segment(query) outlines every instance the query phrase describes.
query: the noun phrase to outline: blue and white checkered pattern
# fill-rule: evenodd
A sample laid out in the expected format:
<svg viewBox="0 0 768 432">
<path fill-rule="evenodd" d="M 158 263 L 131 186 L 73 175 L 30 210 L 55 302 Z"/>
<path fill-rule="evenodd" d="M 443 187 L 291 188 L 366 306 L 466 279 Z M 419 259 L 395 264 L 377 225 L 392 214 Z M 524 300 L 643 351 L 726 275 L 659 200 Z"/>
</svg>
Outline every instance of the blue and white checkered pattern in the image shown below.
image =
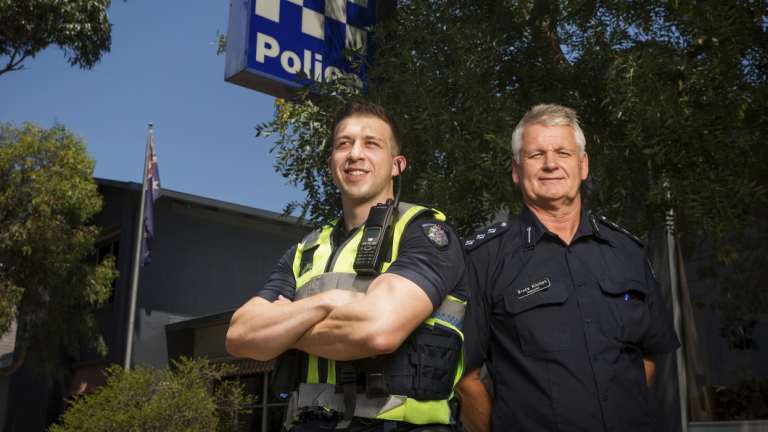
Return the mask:
<svg viewBox="0 0 768 432">
<path fill-rule="evenodd" d="M 279 23 L 284 19 L 293 19 L 288 17 L 300 17 L 300 24 L 296 23 L 301 32 L 321 40 L 331 37 L 344 35 L 346 48 L 365 50 L 367 43 L 367 30 L 373 23 L 373 12 L 369 6 L 369 0 L 255 0 L 255 15 Z"/>
</svg>

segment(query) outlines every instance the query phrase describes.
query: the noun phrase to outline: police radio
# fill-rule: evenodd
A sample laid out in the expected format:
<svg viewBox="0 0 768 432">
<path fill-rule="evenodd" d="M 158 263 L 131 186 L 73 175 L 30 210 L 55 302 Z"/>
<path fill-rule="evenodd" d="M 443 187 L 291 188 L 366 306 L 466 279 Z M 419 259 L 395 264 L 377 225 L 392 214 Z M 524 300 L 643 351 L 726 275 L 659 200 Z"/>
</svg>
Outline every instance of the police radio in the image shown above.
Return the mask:
<svg viewBox="0 0 768 432">
<path fill-rule="evenodd" d="M 360 275 L 379 275 L 383 264 L 392 242 L 393 228 L 394 221 L 397 216 L 397 210 L 399 203 L 401 187 L 401 176 L 400 161 L 397 161 L 398 174 L 397 179 L 397 191 L 395 200 L 389 199 L 383 204 L 379 203 L 372 207 L 369 212 L 353 266 L 356 273 Z"/>
</svg>

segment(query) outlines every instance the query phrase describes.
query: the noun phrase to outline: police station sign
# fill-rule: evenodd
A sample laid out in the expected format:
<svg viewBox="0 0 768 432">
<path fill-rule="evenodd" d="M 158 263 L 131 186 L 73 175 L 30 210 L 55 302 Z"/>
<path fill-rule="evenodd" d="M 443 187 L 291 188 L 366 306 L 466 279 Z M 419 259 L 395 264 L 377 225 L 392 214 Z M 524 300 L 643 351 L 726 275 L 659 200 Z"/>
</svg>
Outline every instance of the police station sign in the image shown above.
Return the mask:
<svg viewBox="0 0 768 432">
<path fill-rule="evenodd" d="M 278 97 L 287 97 L 298 87 L 315 82 L 325 82 L 342 73 L 351 73 L 354 69 L 344 54 L 345 49 L 356 49 L 371 55 L 371 36 L 369 31 L 376 21 L 376 0 L 231 0 L 229 26 L 227 36 L 225 80 Z M 357 75 L 363 84 L 366 80 L 364 66 Z"/>
</svg>

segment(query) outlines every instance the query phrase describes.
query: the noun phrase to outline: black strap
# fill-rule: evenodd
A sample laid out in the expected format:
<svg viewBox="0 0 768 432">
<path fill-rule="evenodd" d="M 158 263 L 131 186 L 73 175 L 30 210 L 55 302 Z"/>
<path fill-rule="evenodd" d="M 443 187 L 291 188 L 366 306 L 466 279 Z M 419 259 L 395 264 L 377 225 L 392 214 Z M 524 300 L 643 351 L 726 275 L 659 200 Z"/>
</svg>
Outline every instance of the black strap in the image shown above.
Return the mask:
<svg viewBox="0 0 768 432">
<path fill-rule="evenodd" d="M 356 408 L 357 390 L 357 385 L 354 381 L 349 383 L 344 383 L 343 386 L 345 411 L 344 412 L 344 421 L 351 421 L 354 416 L 355 406 Z"/>
</svg>

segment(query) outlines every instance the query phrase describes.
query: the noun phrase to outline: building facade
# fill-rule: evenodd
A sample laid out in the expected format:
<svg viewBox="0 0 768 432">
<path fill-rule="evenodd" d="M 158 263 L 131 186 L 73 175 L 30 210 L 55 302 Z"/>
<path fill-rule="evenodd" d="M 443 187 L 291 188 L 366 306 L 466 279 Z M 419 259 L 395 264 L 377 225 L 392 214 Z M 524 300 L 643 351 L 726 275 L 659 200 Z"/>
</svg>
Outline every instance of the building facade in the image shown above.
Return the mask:
<svg viewBox="0 0 768 432">
<path fill-rule="evenodd" d="M 276 213 L 164 189 L 154 208 L 155 238 L 152 244 L 150 264 L 141 268 L 135 319 L 132 364 L 165 367 L 175 355 L 205 356 L 214 361 L 233 361 L 225 354 L 223 337 L 231 312 L 249 299 L 266 280 L 281 254 L 311 229 L 295 218 Z M 75 361 L 65 365 L 70 372 L 67 377 L 39 378 L 24 366 L 9 377 L 0 377 L 0 425 L 5 432 L 42 431 L 63 412 L 66 399 L 72 395 L 90 391 L 103 383 L 102 371 L 111 364 L 122 364 L 125 353 L 130 292 L 130 278 L 141 184 L 96 179 L 105 205 L 94 221 L 102 228 L 94 260 L 110 254 L 116 257 L 120 276 L 115 281 L 111 298 L 96 314 L 109 353 L 103 358 L 95 353 L 84 353 Z M 272 365 L 246 362 L 241 365 L 241 378 L 253 393 L 261 390 L 263 373 Z M 193 329 L 191 344 L 181 343 L 185 332 L 178 329 Z M 5 361 L 12 354 L 10 349 L 4 349 L 0 361 Z M 167 328 L 175 335 L 169 342 Z M 218 317 L 212 320 L 199 318 L 206 316 Z M 11 344 L 6 339 L 0 349 Z"/>
</svg>

